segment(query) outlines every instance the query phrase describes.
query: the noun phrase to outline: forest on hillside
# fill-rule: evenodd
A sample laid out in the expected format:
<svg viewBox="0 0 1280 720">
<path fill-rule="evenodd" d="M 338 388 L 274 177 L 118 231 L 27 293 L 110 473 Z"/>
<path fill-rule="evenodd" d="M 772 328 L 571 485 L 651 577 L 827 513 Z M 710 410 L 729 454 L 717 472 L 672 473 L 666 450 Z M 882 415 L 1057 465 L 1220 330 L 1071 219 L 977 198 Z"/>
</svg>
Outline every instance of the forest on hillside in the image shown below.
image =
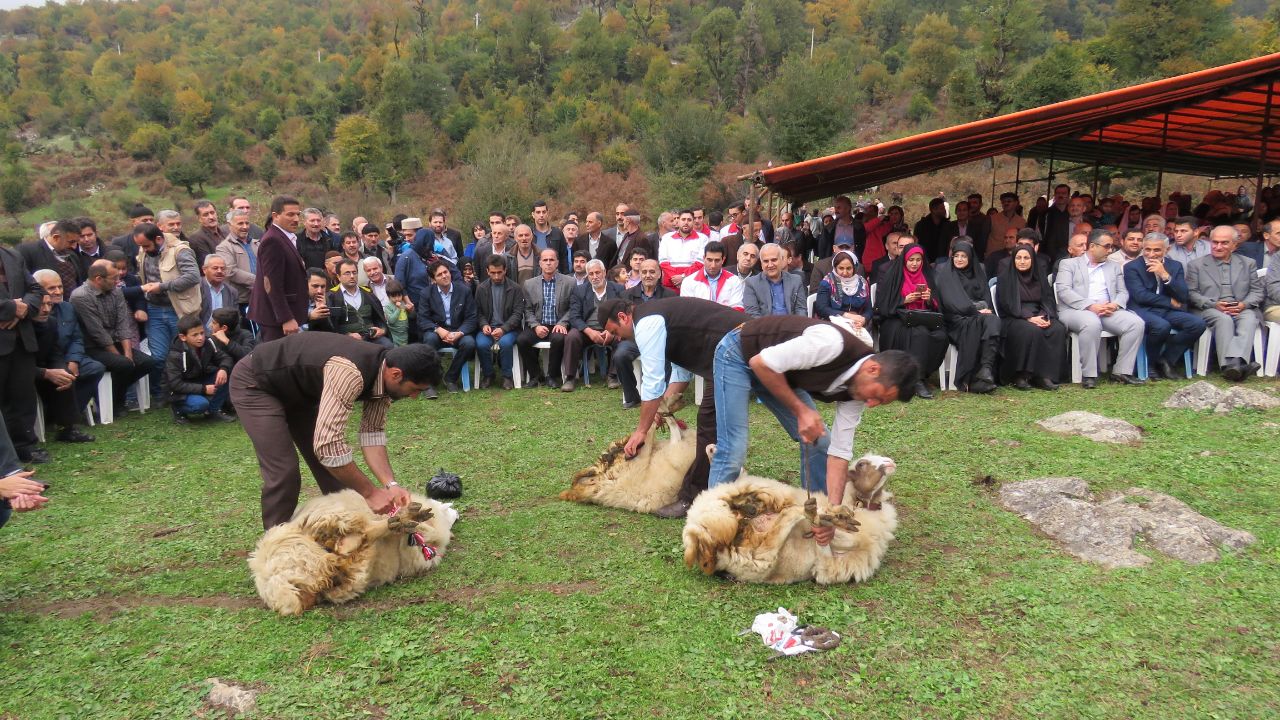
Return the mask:
<svg viewBox="0 0 1280 720">
<path fill-rule="evenodd" d="M 562 195 L 579 163 L 591 162 L 607 175 L 643 174 L 654 206 L 691 201 L 719 163 L 788 162 L 948 124 L 1020 109 L 1280 50 L 1280 0 L 812 0 L 287 0 L 224 2 L 216 0 L 85 1 L 0 12 L 0 123 L 7 137 L 0 160 L 0 202 L 9 213 L 95 191 L 92 181 L 39 182 L 60 153 L 156 176 L 194 196 L 208 184 L 255 182 L 267 186 L 299 177 L 326 189 L 353 188 L 395 204 L 397 192 L 429 176 L 447 178 L 462 210 L 526 206 L 531 198 Z"/>
</svg>

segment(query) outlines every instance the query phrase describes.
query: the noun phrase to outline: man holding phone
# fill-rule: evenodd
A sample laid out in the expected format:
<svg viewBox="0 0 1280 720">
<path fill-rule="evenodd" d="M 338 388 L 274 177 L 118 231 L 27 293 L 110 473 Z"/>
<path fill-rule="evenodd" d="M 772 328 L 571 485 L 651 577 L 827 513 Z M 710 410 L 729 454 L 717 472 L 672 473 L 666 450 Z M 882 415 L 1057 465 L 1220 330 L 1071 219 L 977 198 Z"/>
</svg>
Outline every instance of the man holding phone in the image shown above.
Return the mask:
<svg viewBox="0 0 1280 720">
<path fill-rule="evenodd" d="M 1260 309 L 1264 296 L 1263 278 L 1258 277 L 1256 263 L 1252 259 L 1233 253 L 1239 233 L 1230 224 L 1214 227 L 1209 236 L 1210 255 L 1190 261 L 1186 271 L 1191 307 L 1205 320 L 1212 331 L 1220 370 L 1224 378 L 1232 382 L 1239 382 L 1259 370 L 1259 363 L 1249 361 L 1254 337 L 1260 321 Z"/>
</svg>

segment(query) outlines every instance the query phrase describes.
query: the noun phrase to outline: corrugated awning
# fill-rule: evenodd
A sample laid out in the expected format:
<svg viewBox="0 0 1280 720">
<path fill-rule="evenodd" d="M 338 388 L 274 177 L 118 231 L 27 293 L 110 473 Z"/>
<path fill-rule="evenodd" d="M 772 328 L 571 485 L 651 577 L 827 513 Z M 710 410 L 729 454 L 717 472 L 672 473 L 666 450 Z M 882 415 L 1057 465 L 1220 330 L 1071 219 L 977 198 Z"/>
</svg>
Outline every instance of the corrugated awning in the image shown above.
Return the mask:
<svg viewBox="0 0 1280 720">
<path fill-rule="evenodd" d="M 1250 60 L 982 120 L 761 171 L 757 178 L 769 189 L 796 202 L 830 196 L 1004 154 L 1199 175 L 1214 176 L 1248 176 L 1280 170 L 1280 143 L 1272 136 L 1280 110 L 1280 52 Z"/>
</svg>

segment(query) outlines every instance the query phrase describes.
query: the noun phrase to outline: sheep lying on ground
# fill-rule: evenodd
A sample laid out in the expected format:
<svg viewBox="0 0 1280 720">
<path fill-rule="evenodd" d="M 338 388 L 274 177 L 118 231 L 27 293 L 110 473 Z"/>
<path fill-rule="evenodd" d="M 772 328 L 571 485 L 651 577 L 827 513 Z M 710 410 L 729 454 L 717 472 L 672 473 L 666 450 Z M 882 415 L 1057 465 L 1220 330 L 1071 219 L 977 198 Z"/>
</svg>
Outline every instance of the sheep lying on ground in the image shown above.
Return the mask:
<svg viewBox="0 0 1280 720">
<path fill-rule="evenodd" d="M 675 501 L 684 477 L 694 460 L 696 436 L 692 429 L 685 427 L 682 422 L 663 412 L 651 429 L 636 456 L 628 460 L 623 453 L 626 438 L 613 442 L 593 465 L 574 474 L 571 488 L 561 493 L 561 499 L 625 509 L 645 513 L 650 513 Z M 668 429 L 671 438 L 663 440 L 657 436 L 660 424 Z"/>
<path fill-rule="evenodd" d="M 686 565 L 698 567 L 708 574 L 722 570 L 740 581 L 781 584 L 812 580 L 822 585 L 866 580 L 876 572 L 897 527 L 897 515 L 884 484 L 894 467 L 891 459 L 867 454 L 851 467 L 843 505 L 832 507 L 824 493 L 807 494 L 804 489 L 769 479 L 750 476 L 702 492 L 691 505 L 683 533 Z M 828 547 L 820 546 L 808 535 L 816 524 L 836 527 L 835 536 Z"/>
<path fill-rule="evenodd" d="M 352 489 L 312 499 L 297 510 L 290 521 L 266 530 L 248 561 L 259 595 L 270 608 L 283 615 L 298 615 L 321 601 L 339 604 L 350 601 L 368 589 L 423 573 L 437 565 L 451 538 L 451 528 L 459 515 L 452 507 L 413 493 L 411 504 L 390 517 L 373 513 L 363 498 Z"/>
</svg>

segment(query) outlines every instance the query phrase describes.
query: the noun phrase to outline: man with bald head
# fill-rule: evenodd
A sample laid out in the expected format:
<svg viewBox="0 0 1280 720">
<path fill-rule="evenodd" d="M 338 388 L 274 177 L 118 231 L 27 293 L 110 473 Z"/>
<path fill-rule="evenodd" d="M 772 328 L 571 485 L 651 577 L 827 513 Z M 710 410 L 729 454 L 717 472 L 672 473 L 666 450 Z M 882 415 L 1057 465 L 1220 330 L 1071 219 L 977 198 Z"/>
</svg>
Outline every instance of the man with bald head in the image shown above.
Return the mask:
<svg viewBox="0 0 1280 720">
<path fill-rule="evenodd" d="M 524 291 L 526 295 L 524 329 L 516 340 L 523 368 L 530 378 L 529 388 L 544 383 L 549 387 L 561 387 L 563 378 L 562 367 L 565 340 L 569 330 L 569 310 L 571 294 L 575 287 L 573 277 L 558 272 L 559 258 L 553 249 L 544 249 L 539 256 L 540 274 L 524 283 Z M 548 369 L 544 374 L 539 361 L 539 353 L 535 345 L 544 342 L 550 343 Z"/>
<path fill-rule="evenodd" d="M 1219 225 L 1211 231 L 1209 237 L 1210 254 L 1190 261 L 1186 269 L 1191 308 L 1199 313 L 1212 331 L 1219 367 L 1224 378 L 1232 382 L 1239 382 L 1258 371 L 1259 362 L 1249 360 L 1264 301 L 1264 280 L 1257 275 L 1255 261 L 1234 253 L 1238 232 L 1230 225 Z"/>
<path fill-rule="evenodd" d="M 514 249 L 510 231 L 504 222 L 499 222 L 491 225 L 489 237 L 482 241 L 476 246 L 473 258 L 475 268 L 486 268 L 489 255 L 498 255 L 513 256 Z M 515 277 L 514 257 L 508 268 L 510 277 Z M 527 226 L 516 225 L 516 230 L 523 226 L 532 235 L 532 229 Z"/>
<path fill-rule="evenodd" d="M 743 280 L 753 276 L 759 274 L 758 254 L 759 250 L 757 245 L 750 242 L 744 242 L 737 248 L 735 265 L 726 266 L 726 270 L 736 275 Z"/>
</svg>

